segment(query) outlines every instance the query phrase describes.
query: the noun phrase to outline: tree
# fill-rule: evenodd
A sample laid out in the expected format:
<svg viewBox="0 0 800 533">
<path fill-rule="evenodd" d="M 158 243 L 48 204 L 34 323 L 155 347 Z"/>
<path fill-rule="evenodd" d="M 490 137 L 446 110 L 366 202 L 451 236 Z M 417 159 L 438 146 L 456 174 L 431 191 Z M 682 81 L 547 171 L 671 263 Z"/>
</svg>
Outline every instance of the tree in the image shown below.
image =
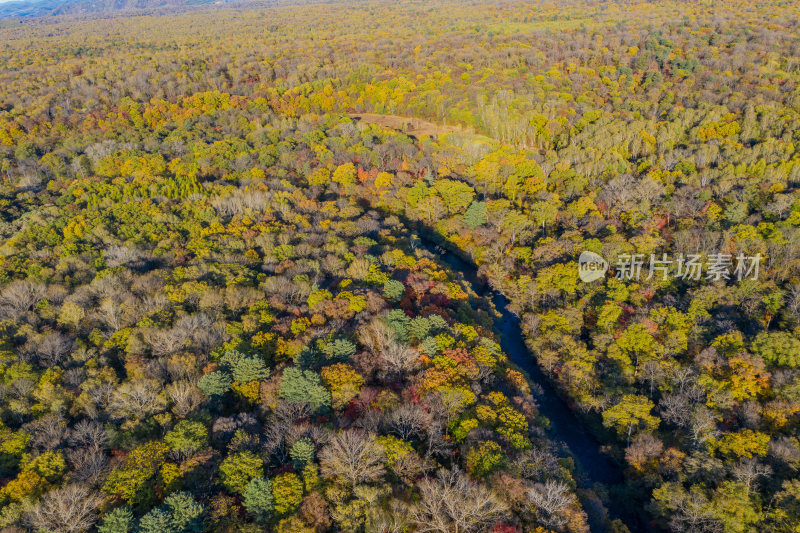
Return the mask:
<svg viewBox="0 0 800 533">
<path fill-rule="evenodd" d="M 442 179 L 434 181 L 434 188 L 441 197 L 450 215 L 459 213 L 472 203 L 475 193 L 471 186 L 463 182 L 447 179 Z"/>
<path fill-rule="evenodd" d="M 171 410 L 178 417 L 183 418 L 187 416 L 200 406 L 204 400 L 202 392 L 198 387 L 187 381 L 178 381 L 170 384 L 166 387 L 165 391 L 168 397 L 174 404 Z"/>
<path fill-rule="evenodd" d="M 46 293 L 46 286 L 40 283 L 32 280 L 16 280 L 9 283 L 0 289 L 0 312 L 3 316 L 11 318 L 17 318 L 27 311 L 32 310 L 44 297 Z"/>
<path fill-rule="evenodd" d="M 179 533 L 173 526 L 169 512 L 161 506 L 153 509 L 143 516 L 139 521 L 138 533 Z"/>
<path fill-rule="evenodd" d="M 233 370 L 232 376 L 234 381 L 241 383 L 253 381 L 262 381 L 268 379 L 270 374 L 269 370 L 260 358 L 250 357 L 243 357 L 236 365 Z"/>
<path fill-rule="evenodd" d="M 88 530 L 92 527 L 96 519 L 95 512 L 102 500 L 87 488 L 76 484 L 72 484 L 48 492 L 29 514 L 28 518 L 33 528 L 56 531 L 67 533 L 76 533 Z M 112 533 L 109 531 L 101 531 L 101 533 Z"/>
<path fill-rule="evenodd" d="M 757 335 L 753 342 L 753 351 L 762 357 L 766 363 L 776 366 L 783 366 L 793 368 L 800 367 L 800 341 L 788 332 L 782 332 L 762 332 Z"/>
<path fill-rule="evenodd" d="M 142 501 L 149 498 L 152 490 L 148 482 L 154 477 L 163 463 L 169 448 L 166 444 L 156 441 L 152 441 L 136 448 L 130 453 L 124 464 L 123 468 L 113 471 L 106 479 L 103 489 L 107 494 L 115 495 L 131 503 Z"/>
<path fill-rule="evenodd" d="M 770 439 L 769 435 L 764 433 L 748 429 L 744 429 L 738 432 L 724 433 L 720 439 L 714 439 L 709 442 L 709 448 L 724 456 L 743 458 L 751 459 L 756 455 L 764 456 L 767 452 Z"/>
<path fill-rule="evenodd" d="M 302 501 L 303 493 L 303 484 L 295 474 L 287 473 L 275 477 L 272 481 L 272 493 L 274 501 L 274 511 L 279 515 L 283 516 L 294 512 L 299 506 Z"/>
<path fill-rule="evenodd" d="M 735 533 L 744 533 L 752 530 L 762 517 L 751 499 L 749 492 L 742 483 L 731 481 L 723 481 L 713 494 L 713 504 L 714 514 L 724 526 L 724 531 Z"/>
<path fill-rule="evenodd" d="M 110 410 L 116 417 L 124 419 L 139 420 L 166 409 L 166 399 L 160 394 L 161 390 L 157 380 L 141 380 L 124 383 L 115 390 L 111 401 Z"/>
<path fill-rule="evenodd" d="M 327 366 L 321 369 L 320 374 L 322 381 L 330 390 L 333 409 L 339 409 L 344 408 L 350 401 L 357 396 L 364 382 L 363 377 L 354 370 L 349 364 L 343 363 L 335 363 L 337 364 Z"/>
<path fill-rule="evenodd" d="M 723 530 L 708 498 L 703 492 L 702 487 L 694 486 L 687 492 L 681 484 L 670 482 L 664 484 L 653 491 L 653 498 L 659 507 L 662 515 L 667 518 L 673 531 L 719 532 Z"/>
<path fill-rule="evenodd" d="M 175 452 L 183 456 L 188 456 L 207 445 L 208 441 L 208 432 L 206 428 L 202 423 L 182 420 L 169 432 L 165 435 L 164 440 L 169 447 Z"/>
<path fill-rule="evenodd" d="M 290 367 L 284 370 L 281 382 L 281 386 L 279 394 L 281 398 L 291 402 L 309 403 L 315 410 L 321 410 L 331 406 L 331 393 L 322 385 L 320 375 L 310 370 L 301 370 L 295 367 Z"/>
<path fill-rule="evenodd" d="M 305 465 L 312 462 L 315 454 L 315 450 L 313 442 L 309 439 L 301 439 L 293 444 L 290 451 L 290 456 L 296 468 L 301 468 Z"/>
<path fill-rule="evenodd" d="M 274 500 L 271 481 L 265 478 L 253 478 L 247 485 L 243 494 L 243 503 L 248 512 L 257 518 L 261 522 L 265 522 L 269 517 L 274 507 Z"/>
<path fill-rule="evenodd" d="M 226 373 L 219 371 L 215 371 L 200 378 L 198 382 L 198 387 L 208 396 L 222 396 L 229 390 L 232 383 L 231 379 Z"/>
<path fill-rule="evenodd" d="M 501 448 L 496 442 L 490 441 L 484 441 L 477 446 L 470 449 L 467 453 L 466 459 L 468 471 L 473 477 L 480 478 L 486 477 L 493 472 L 503 468 L 505 466 L 506 460 Z"/>
<path fill-rule="evenodd" d="M 252 479 L 263 477 L 263 461 L 251 451 L 245 451 L 228 456 L 222 463 L 219 469 L 222 483 L 232 492 L 237 493 L 242 493 Z"/>
<path fill-rule="evenodd" d="M 379 353 L 381 361 L 380 364 L 388 376 L 397 379 L 402 379 L 405 374 L 416 369 L 419 365 L 419 355 L 416 350 L 406 345 L 390 340 L 381 348 Z"/>
<path fill-rule="evenodd" d="M 626 436 L 628 444 L 634 431 L 651 431 L 657 428 L 660 422 L 659 418 L 650 414 L 655 405 L 644 396 L 634 395 L 624 395 L 617 404 L 605 410 L 602 414 L 603 422 L 604 426 L 615 428 L 620 436 Z"/>
<path fill-rule="evenodd" d="M 336 478 L 351 486 L 376 480 L 384 474 L 384 457 L 381 447 L 365 432 L 357 430 L 346 430 L 333 437 L 320 453 L 320 459 L 323 475 Z"/>
<path fill-rule="evenodd" d="M 163 506 L 168 512 L 170 516 L 170 523 L 176 532 L 183 533 L 199 533 L 203 531 L 204 527 L 202 521 L 202 517 L 204 510 L 203 506 L 199 503 L 187 492 L 174 492 L 165 498 Z"/>
<path fill-rule="evenodd" d="M 338 183 L 343 186 L 352 185 L 355 181 L 356 172 L 355 167 L 352 163 L 347 163 L 338 166 L 334 171 L 331 177 L 331 181 Z"/>
<path fill-rule="evenodd" d="M 383 294 L 386 299 L 393 301 L 398 301 L 402 298 L 405 293 L 405 287 L 402 282 L 395 280 L 390 279 L 384 283 Z"/>
<path fill-rule="evenodd" d="M 464 223 L 471 229 L 475 229 L 487 223 L 487 209 L 486 202 L 473 201 L 465 212 L 463 216 Z"/>
<path fill-rule="evenodd" d="M 643 361 L 652 360 L 657 357 L 657 344 L 644 325 L 636 323 L 629 326 L 616 342 L 616 346 L 625 354 L 624 358 L 631 361 L 634 367 L 634 374 L 638 374 L 640 366 Z M 612 350 L 609 350 L 609 355 L 612 356 Z"/>
<path fill-rule="evenodd" d="M 496 496 L 483 486 L 472 482 L 457 469 L 438 471 L 436 478 L 426 478 L 418 484 L 420 499 L 410 510 L 410 520 L 421 533 L 451 533 L 455 531 L 467 533 L 485 531 L 508 512 L 508 507 Z"/>
<path fill-rule="evenodd" d="M 135 520 L 129 507 L 120 507 L 113 510 L 103 517 L 103 522 L 98 528 L 98 533 L 131 533 L 134 529 Z"/>
<path fill-rule="evenodd" d="M 566 524 L 568 519 L 564 512 L 567 508 L 576 503 L 575 497 L 564 482 L 553 480 L 548 480 L 544 483 L 536 483 L 528 492 L 528 497 L 530 501 L 534 506 L 536 510 L 538 519 L 547 527 L 553 529 L 561 529 Z"/>
</svg>

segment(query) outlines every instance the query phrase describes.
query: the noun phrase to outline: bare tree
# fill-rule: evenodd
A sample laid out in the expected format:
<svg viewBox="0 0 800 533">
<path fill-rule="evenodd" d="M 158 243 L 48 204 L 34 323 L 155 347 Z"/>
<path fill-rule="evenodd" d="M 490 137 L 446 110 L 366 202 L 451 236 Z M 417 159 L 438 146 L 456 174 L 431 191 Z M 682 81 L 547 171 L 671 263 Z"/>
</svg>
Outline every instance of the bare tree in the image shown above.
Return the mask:
<svg viewBox="0 0 800 533">
<path fill-rule="evenodd" d="M 33 309 L 44 297 L 46 293 L 46 287 L 42 284 L 26 280 L 15 280 L 3 287 L 0 291 L 0 315 L 9 318 L 17 318 L 24 313 Z"/>
<path fill-rule="evenodd" d="M 199 352 L 211 351 L 222 339 L 223 333 L 223 328 L 214 322 L 211 317 L 203 313 L 190 315 L 181 317 L 176 323 L 173 329 L 179 331 L 181 335 L 191 340 L 192 346 Z"/>
<path fill-rule="evenodd" d="M 179 381 L 171 384 L 166 387 L 166 392 L 168 397 L 173 403 L 172 412 L 180 418 L 184 418 L 202 404 L 204 397 L 202 393 L 198 387 L 187 381 Z"/>
<path fill-rule="evenodd" d="M 374 354 L 379 354 L 392 340 L 390 332 L 385 322 L 379 316 L 358 329 L 358 334 L 359 340 L 368 350 Z"/>
<path fill-rule="evenodd" d="M 102 450 L 87 447 L 72 449 L 67 451 L 67 457 L 71 467 L 70 478 L 76 481 L 86 483 L 93 485 L 100 483 L 104 480 L 108 469 L 108 458 Z"/>
<path fill-rule="evenodd" d="M 378 506 L 374 509 L 371 518 L 371 523 L 368 524 L 368 530 L 381 533 L 401 533 L 408 530 L 408 523 L 404 507 L 401 503 L 396 500 L 390 501 L 390 510 L 385 510 Z"/>
<path fill-rule="evenodd" d="M 715 438 L 719 435 L 719 431 L 717 427 L 717 416 L 709 409 L 703 406 L 697 406 L 691 416 L 689 429 L 690 435 L 695 445 L 699 447 L 703 443 L 710 439 Z"/>
<path fill-rule="evenodd" d="M 113 297 L 104 299 L 98 308 L 97 315 L 98 319 L 102 321 L 111 331 L 116 332 L 127 325 L 125 318 L 125 302 Z"/>
<path fill-rule="evenodd" d="M 160 329 L 156 328 L 148 329 L 144 334 L 144 340 L 150 347 L 154 355 L 159 356 L 163 356 L 172 354 L 183 348 L 186 342 L 189 338 L 189 334 L 181 328 Z"/>
<path fill-rule="evenodd" d="M 732 472 L 737 481 L 743 483 L 749 493 L 759 477 L 764 477 L 768 476 L 772 473 L 772 469 L 767 465 L 762 464 L 756 457 L 743 460 L 732 468 Z"/>
<path fill-rule="evenodd" d="M 659 402 L 659 407 L 663 419 L 667 422 L 682 427 L 688 426 L 690 422 L 691 408 L 689 400 L 685 394 L 676 393 L 667 395 L 661 398 Z"/>
<path fill-rule="evenodd" d="M 410 440 L 414 438 L 420 438 L 426 434 L 426 430 L 432 421 L 431 415 L 422 409 L 418 404 L 410 403 L 404 403 L 393 410 L 386 418 L 386 425 L 388 430 L 404 440 Z"/>
<path fill-rule="evenodd" d="M 324 475 L 341 479 L 351 486 L 375 480 L 384 474 L 384 458 L 382 450 L 367 433 L 359 430 L 346 430 L 333 437 L 328 445 L 324 447 L 320 453 L 321 470 Z"/>
<path fill-rule="evenodd" d="M 402 379 L 404 374 L 414 370 L 419 366 L 419 354 L 411 347 L 390 341 L 380 352 L 381 367 L 389 376 L 393 376 Z"/>
<path fill-rule="evenodd" d="M 537 516 L 542 524 L 552 529 L 559 529 L 566 524 L 567 519 L 563 512 L 571 505 L 575 502 L 575 497 L 571 493 L 568 485 L 562 481 L 549 480 L 544 483 L 536 483 L 528 492 L 528 498 L 535 507 L 537 511 Z"/>
<path fill-rule="evenodd" d="M 32 338 L 25 345 L 24 350 L 30 357 L 34 358 L 44 367 L 49 367 L 59 365 L 64 362 L 65 358 L 71 351 L 73 347 L 73 340 L 69 337 L 59 332 L 51 331 L 37 338 Z"/>
<path fill-rule="evenodd" d="M 164 408 L 164 399 L 159 396 L 160 388 L 157 382 L 150 380 L 139 380 L 124 383 L 114 391 L 110 407 L 111 413 L 119 418 L 134 420 L 139 420 L 158 412 Z"/>
<path fill-rule="evenodd" d="M 796 318 L 800 319 L 800 283 L 796 283 L 791 286 L 787 300 L 787 308 Z"/>
<path fill-rule="evenodd" d="M 427 478 L 418 484 L 420 501 L 410 509 L 409 518 L 420 533 L 450 533 L 454 532 L 465 533 L 484 531 L 497 520 L 503 517 L 508 511 L 507 505 L 486 488 L 470 480 L 459 469 L 455 468 L 451 471 L 441 469 L 435 478 Z"/>
<path fill-rule="evenodd" d="M 72 446 L 88 448 L 96 450 L 100 450 L 105 448 L 108 441 L 108 436 L 103 426 L 98 422 L 87 420 L 82 420 L 75 425 L 70 436 L 69 441 Z"/>
<path fill-rule="evenodd" d="M 25 426 L 26 432 L 31 435 L 31 445 L 38 450 L 43 451 L 57 448 L 63 443 L 67 436 L 68 432 L 66 419 L 59 414 L 54 413 L 50 413 L 35 420 Z"/>
<path fill-rule="evenodd" d="M 145 294 L 139 301 L 138 307 L 139 307 L 144 315 L 150 315 L 166 308 L 169 306 L 169 300 L 163 293 L 157 293 L 155 294 Z"/>
<path fill-rule="evenodd" d="M 625 457 L 628 463 L 638 468 L 640 468 L 650 460 L 658 457 L 663 450 L 663 444 L 661 440 L 656 437 L 646 433 L 642 433 L 635 437 L 625 451 Z"/>
<path fill-rule="evenodd" d="M 27 517 L 31 526 L 37 530 L 56 531 L 67 533 L 78 533 L 89 530 L 94 524 L 96 520 L 95 511 L 102 501 L 99 497 L 81 485 L 73 484 L 65 487 L 56 489 L 48 493 L 42 498 L 41 502 L 30 511 Z"/>
<path fill-rule="evenodd" d="M 83 404 L 83 409 L 90 418 L 96 418 L 102 415 L 104 410 L 110 405 L 114 397 L 115 389 L 113 384 L 105 382 L 89 390 L 88 393 L 95 404 L 87 403 Z"/>
<path fill-rule="evenodd" d="M 557 456 L 550 451 L 544 448 L 535 447 L 531 449 L 524 451 L 513 461 L 512 466 L 514 472 L 522 478 L 534 481 L 543 479 L 548 476 L 554 476 L 559 474 L 561 467 Z"/>
<path fill-rule="evenodd" d="M 111 267 L 115 267 L 129 264 L 139 260 L 143 257 L 143 253 L 134 247 L 114 245 L 108 247 L 103 254 L 106 259 L 106 263 Z"/>
<path fill-rule="evenodd" d="M 306 418 L 311 415 L 311 408 L 309 404 L 301 402 L 289 402 L 280 400 L 277 404 L 268 421 L 265 425 L 264 434 L 265 439 L 264 448 L 269 454 L 284 454 L 288 453 L 285 445 L 292 428 L 297 422 Z"/>
</svg>

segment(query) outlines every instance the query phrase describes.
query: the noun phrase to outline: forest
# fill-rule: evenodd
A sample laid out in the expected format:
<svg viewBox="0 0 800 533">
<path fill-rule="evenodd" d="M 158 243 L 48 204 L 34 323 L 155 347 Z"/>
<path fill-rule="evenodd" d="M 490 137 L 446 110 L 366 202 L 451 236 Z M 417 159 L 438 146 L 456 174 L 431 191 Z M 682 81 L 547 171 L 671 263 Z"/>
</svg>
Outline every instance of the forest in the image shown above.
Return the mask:
<svg viewBox="0 0 800 533">
<path fill-rule="evenodd" d="M 12 533 L 330 533 L 587 533 L 592 532 L 797 533 L 800 523 L 800 4 L 791 1 L 433 0 L 292 1 L 173 7 L 167 12 L 133 11 L 0 20 L 0 531 Z M 581 442 L 568 439 L 544 413 L 552 400 L 568 410 Z M 579 269 L 587 251 L 606 260 L 608 272 L 587 282 Z M 509 351 L 508 312 L 520 324 L 525 361 Z M 598 479 L 582 447 L 603 455 L 615 480 Z"/>
</svg>

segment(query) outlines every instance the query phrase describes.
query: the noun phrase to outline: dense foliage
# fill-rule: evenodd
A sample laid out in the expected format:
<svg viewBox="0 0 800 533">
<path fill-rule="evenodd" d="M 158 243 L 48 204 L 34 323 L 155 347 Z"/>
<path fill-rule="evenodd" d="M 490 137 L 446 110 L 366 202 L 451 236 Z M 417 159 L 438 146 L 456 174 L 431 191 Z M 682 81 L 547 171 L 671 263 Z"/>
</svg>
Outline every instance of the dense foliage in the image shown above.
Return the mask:
<svg viewBox="0 0 800 533">
<path fill-rule="evenodd" d="M 3 320 L 0 524 L 46 531 L 426 531 L 585 531 L 602 498 L 629 506 L 629 525 L 685 531 L 796 531 L 800 524 L 800 152 L 800 14 L 795 3 L 739 1 L 720 3 L 470 3 L 428 2 L 323 4 L 21 25 L 0 29 L 0 170 L 3 178 L 0 316 Z M 438 261 L 415 232 L 469 257 L 519 314 L 535 360 L 625 470 L 625 488 L 576 490 L 576 471 L 563 450 L 548 441 L 528 383 L 497 344 L 491 305 Z M 619 254 L 705 254 L 762 255 L 759 278 L 651 276 L 584 283 L 577 276 L 577 258 L 586 249 L 613 261 Z M 619 531 L 621 522 L 595 525 Z"/>
</svg>

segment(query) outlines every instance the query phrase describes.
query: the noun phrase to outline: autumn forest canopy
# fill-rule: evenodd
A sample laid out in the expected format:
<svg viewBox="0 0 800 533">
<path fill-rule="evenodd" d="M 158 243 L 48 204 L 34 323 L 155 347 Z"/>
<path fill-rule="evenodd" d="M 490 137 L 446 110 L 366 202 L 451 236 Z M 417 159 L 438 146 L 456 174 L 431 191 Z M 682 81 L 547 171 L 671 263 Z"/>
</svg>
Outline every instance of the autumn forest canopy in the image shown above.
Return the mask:
<svg viewBox="0 0 800 533">
<path fill-rule="evenodd" d="M 194 532 L 381 533 L 800 532 L 800 4 L 791 1 L 667 2 L 566 1 L 336 0 L 170 7 L 169 11 L 82 7 L 79 15 L 0 20 L 0 530 L 18 533 L 189 533 Z M 586 250 L 606 259 L 611 268 L 595 282 L 579 277 L 579 259 Z M 617 262 L 641 258 L 641 276 Z M 676 260 L 652 276 L 653 258 Z M 736 264 L 757 257 L 758 269 L 745 272 Z M 687 257 L 702 275 L 686 275 Z"/>
</svg>

